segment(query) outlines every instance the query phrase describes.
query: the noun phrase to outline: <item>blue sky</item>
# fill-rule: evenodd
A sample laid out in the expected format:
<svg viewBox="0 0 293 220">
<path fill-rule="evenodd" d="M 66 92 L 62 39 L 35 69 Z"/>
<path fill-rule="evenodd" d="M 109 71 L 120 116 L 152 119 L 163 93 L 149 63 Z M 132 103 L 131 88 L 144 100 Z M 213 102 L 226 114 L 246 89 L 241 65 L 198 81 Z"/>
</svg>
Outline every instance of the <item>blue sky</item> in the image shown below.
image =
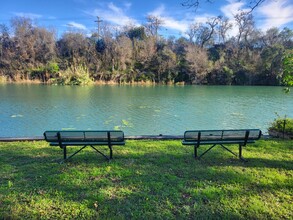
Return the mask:
<svg viewBox="0 0 293 220">
<path fill-rule="evenodd" d="M 190 23 L 199 22 L 204 22 L 210 17 L 221 15 L 231 18 L 241 9 L 244 10 L 248 9 L 250 0 L 214 0 L 213 4 L 206 3 L 202 0 L 203 4 L 196 11 L 180 6 L 184 0 L 121 0 L 114 0 L 110 1 L 98 0 L 2 0 L 0 10 L 0 23 L 9 24 L 11 18 L 15 16 L 23 16 L 32 18 L 37 25 L 49 28 L 55 28 L 59 36 L 65 31 L 71 29 L 82 31 L 87 34 L 91 34 L 97 27 L 95 21 L 97 15 L 104 21 L 118 27 L 129 24 L 140 25 L 146 22 L 146 15 L 156 15 L 164 20 L 164 26 L 161 30 L 161 34 L 166 35 L 183 36 Z M 255 19 L 257 28 L 265 30 L 271 27 L 277 27 L 282 28 L 286 26 L 293 29 L 293 0 L 267 0 L 253 12 Z M 235 28 L 231 31 L 230 35 L 235 34 L 237 29 Z"/>
</svg>

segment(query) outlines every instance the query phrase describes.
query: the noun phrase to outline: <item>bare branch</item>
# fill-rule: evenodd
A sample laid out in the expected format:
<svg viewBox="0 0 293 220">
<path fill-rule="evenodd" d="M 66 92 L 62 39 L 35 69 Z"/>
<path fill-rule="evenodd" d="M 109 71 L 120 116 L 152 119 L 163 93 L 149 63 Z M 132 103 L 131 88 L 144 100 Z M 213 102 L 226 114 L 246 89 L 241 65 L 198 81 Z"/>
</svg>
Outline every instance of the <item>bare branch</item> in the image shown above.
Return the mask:
<svg viewBox="0 0 293 220">
<path fill-rule="evenodd" d="M 185 0 L 180 4 L 184 7 L 190 8 L 194 8 L 195 10 L 196 11 L 200 6 L 202 4 L 205 2 L 206 3 L 212 3 L 215 1 L 213 0 Z M 267 0 L 252 0 L 249 2 L 249 6 L 250 10 L 246 12 L 248 14 L 252 12 L 259 6 L 264 2 Z M 240 1 L 242 0 L 238 0 Z"/>
<path fill-rule="evenodd" d="M 267 0 L 253 0 L 249 3 L 251 10 L 246 13 L 251 13 L 251 12 L 265 1 Z"/>
<path fill-rule="evenodd" d="M 197 9 L 200 5 L 202 1 L 204 1 L 208 3 L 212 3 L 215 1 L 213 0 L 186 0 L 184 1 L 180 4 L 184 7 L 190 8 L 194 8 L 196 12 Z"/>
</svg>

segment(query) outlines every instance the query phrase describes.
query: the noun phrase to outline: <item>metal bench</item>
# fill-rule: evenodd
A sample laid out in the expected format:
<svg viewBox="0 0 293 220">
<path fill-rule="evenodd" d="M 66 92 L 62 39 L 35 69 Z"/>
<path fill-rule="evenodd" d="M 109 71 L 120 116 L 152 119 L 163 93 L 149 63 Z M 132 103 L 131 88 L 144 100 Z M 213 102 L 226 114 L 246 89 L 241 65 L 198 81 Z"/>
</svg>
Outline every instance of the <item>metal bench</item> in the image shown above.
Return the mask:
<svg viewBox="0 0 293 220">
<path fill-rule="evenodd" d="M 50 143 L 50 146 L 58 146 L 63 150 L 64 160 L 61 162 L 64 162 L 72 157 L 88 146 L 92 148 L 97 152 L 102 155 L 108 160 L 112 159 L 113 155 L 112 145 L 125 145 L 124 137 L 124 133 L 121 131 L 112 130 L 100 131 L 92 131 L 45 131 L 44 134 L 45 140 Z M 67 153 L 66 146 L 83 146 L 79 150 L 72 154 L 71 156 L 67 157 Z M 97 145 L 104 145 L 109 147 L 110 153 L 109 157 L 107 156 L 96 148 Z"/>
<path fill-rule="evenodd" d="M 223 148 L 231 153 L 240 159 L 246 161 L 242 156 L 242 147 L 249 143 L 253 143 L 261 137 L 261 130 L 257 129 L 241 129 L 237 130 L 193 130 L 185 131 L 184 135 L 184 139 L 182 143 L 184 145 L 194 145 L 194 158 L 199 159 L 209 151 L 217 145 L 219 145 Z M 239 144 L 239 155 L 236 154 L 226 147 L 224 145 L 228 144 Z M 201 145 L 213 145 L 205 151 L 198 157 L 197 150 Z"/>
</svg>

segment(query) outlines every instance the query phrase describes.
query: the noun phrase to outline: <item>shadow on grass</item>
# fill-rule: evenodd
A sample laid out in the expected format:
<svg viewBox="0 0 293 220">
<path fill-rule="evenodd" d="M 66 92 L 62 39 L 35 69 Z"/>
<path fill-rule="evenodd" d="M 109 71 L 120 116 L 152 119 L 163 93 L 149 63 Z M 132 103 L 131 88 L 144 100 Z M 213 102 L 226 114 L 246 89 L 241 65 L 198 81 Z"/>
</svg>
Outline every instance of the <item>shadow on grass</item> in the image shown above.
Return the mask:
<svg viewBox="0 0 293 220">
<path fill-rule="evenodd" d="M 24 206 L 32 206 L 32 201 L 40 199 L 44 197 L 60 206 L 63 212 L 68 212 L 70 217 L 74 217 L 72 207 L 65 207 L 64 204 L 73 202 L 84 205 L 79 210 L 85 213 L 85 209 L 90 210 L 88 217 L 113 218 L 117 217 L 126 218 L 158 219 L 187 218 L 257 218 L 256 214 L 251 209 L 249 200 L 253 195 L 270 194 L 274 196 L 280 191 L 289 192 L 292 188 L 292 182 L 286 181 L 287 176 L 282 176 L 283 181 L 273 178 L 262 178 L 268 174 L 266 170 L 258 168 L 269 168 L 284 172 L 292 170 L 292 162 L 277 160 L 249 158 L 247 164 L 223 152 L 215 151 L 198 161 L 193 158 L 191 148 L 180 146 L 171 147 L 165 146 L 160 149 L 150 148 L 143 151 L 141 146 L 137 146 L 137 151 L 133 150 L 134 146 L 115 148 L 114 153 L 114 159 L 109 163 L 100 155 L 89 149 L 73 158 L 66 163 L 61 165 L 57 163 L 62 157 L 62 149 L 49 147 L 40 143 L 40 147 L 26 149 L 27 145 L 20 147 L 16 145 L 9 147 L 1 148 L 0 157 L 1 171 L 0 190 L 2 194 L 2 212 L 8 213 L 11 206 L 11 196 L 16 197 L 18 203 Z M 273 211 L 278 214 L 278 210 L 267 209 L 263 208 L 258 213 L 262 218 L 271 217 Z M 36 205 L 31 213 L 36 212 L 41 208 Z M 21 210 L 17 217 L 27 217 Z M 45 216 L 50 217 L 55 210 L 51 210 Z M 22 197 L 26 197 L 28 202 L 22 202 Z M 263 205 L 263 201 L 258 198 L 259 205 Z M 35 217 L 41 216 L 35 213 Z M 26 215 L 34 215 L 30 213 Z"/>
</svg>

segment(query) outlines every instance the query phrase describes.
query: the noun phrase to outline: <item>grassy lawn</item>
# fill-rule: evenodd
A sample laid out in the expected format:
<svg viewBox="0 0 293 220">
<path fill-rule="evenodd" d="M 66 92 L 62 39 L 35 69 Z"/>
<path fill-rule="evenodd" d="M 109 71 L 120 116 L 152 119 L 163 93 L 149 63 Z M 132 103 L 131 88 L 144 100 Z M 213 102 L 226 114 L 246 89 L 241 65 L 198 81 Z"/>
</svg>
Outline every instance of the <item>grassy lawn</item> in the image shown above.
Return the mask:
<svg viewBox="0 0 293 220">
<path fill-rule="evenodd" d="M 62 150 L 58 147 L 51 147 L 45 142 L 22 142 L 0 143 L 0 219 L 73 219 L 91 219 L 95 218 L 106 219 L 241 219 L 293 219 L 293 141 L 263 140 L 244 148 L 243 155 L 249 162 L 242 162 L 228 152 L 218 146 L 198 161 L 193 159 L 193 148 L 189 146 L 182 146 L 180 141 L 127 141 L 126 146 L 114 146 L 114 160 L 108 162 L 89 148 L 83 151 L 64 164 L 57 163 L 62 157 Z M 230 148 L 237 152 L 237 145 Z M 74 147 L 69 149 L 74 150 L 78 148 Z"/>
</svg>

